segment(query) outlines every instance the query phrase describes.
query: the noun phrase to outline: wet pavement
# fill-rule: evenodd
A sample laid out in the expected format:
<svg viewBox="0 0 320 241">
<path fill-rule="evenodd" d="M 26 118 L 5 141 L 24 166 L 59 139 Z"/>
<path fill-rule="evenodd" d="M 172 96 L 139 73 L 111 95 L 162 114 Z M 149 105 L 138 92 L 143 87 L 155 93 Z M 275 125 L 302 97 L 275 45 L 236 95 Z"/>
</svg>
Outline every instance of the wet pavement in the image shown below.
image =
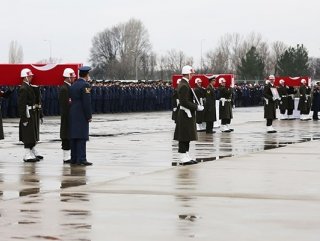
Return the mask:
<svg viewBox="0 0 320 241">
<path fill-rule="evenodd" d="M 320 234 L 320 158 L 319 154 L 320 122 L 310 121 L 275 121 L 274 126 L 279 132 L 274 134 L 267 134 L 263 117 L 263 107 L 235 109 L 232 125 L 235 131 L 231 133 L 221 133 L 217 127 L 215 134 L 199 133 L 199 141 L 191 143 L 190 154 L 204 163 L 186 167 L 172 166 L 177 160 L 177 143 L 172 140 L 174 126 L 169 112 L 140 113 L 105 115 L 95 115 L 90 131 L 91 136 L 87 146 L 87 158 L 95 164 L 90 167 L 71 167 L 62 163 L 59 135 L 59 117 L 46 118 L 41 130 L 41 141 L 38 145 L 38 149 L 46 158 L 38 163 L 23 163 L 23 145 L 18 142 L 18 119 L 4 119 L 5 140 L 0 140 L 0 240 L 182 240 L 319 240 Z"/>
</svg>

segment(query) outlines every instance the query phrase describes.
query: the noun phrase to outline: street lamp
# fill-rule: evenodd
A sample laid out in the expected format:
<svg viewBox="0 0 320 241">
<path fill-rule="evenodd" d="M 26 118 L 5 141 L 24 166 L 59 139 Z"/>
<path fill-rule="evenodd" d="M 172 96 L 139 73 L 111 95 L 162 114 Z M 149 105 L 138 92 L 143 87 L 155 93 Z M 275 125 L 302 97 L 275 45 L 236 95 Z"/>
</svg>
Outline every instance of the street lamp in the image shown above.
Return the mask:
<svg viewBox="0 0 320 241">
<path fill-rule="evenodd" d="M 50 56 L 49 57 L 49 63 L 53 62 L 52 61 L 52 45 L 51 40 L 44 40 L 44 41 L 49 43 Z"/>
<path fill-rule="evenodd" d="M 202 55 L 202 51 L 203 41 L 205 41 L 205 39 L 201 39 L 201 52 L 200 65 L 200 70 L 202 74 L 203 62 Z"/>
</svg>

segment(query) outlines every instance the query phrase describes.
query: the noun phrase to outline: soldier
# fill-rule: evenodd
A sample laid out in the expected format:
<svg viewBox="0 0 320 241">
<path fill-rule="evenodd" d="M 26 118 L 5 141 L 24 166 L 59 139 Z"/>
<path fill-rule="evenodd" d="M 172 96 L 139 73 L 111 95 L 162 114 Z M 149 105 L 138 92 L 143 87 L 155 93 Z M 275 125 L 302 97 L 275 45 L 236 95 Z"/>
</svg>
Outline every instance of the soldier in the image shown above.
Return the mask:
<svg viewBox="0 0 320 241">
<path fill-rule="evenodd" d="M 20 118 L 19 129 L 19 140 L 24 143 L 25 152 L 24 159 L 23 157 L 24 162 L 36 162 L 43 158 L 37 151 L 35 148 L 37 140 L 36 118 L 35 113 L 35 103 L 36 103 L 34 91 L 30 85 L 33 77 L 33 74 L 30 69 L 24 68 L 21 72 L 21 77 L 23 82 L 19 90 L 18 97 L 18 109 Z"/>
<path fill-rule="evenodd" d="M 267 119 L 267 124 L 266 122 L 267 129 L 267 133 L 276 133 L 277 131 L 273 128 L 272 124 L 274 119 L 276 119 L 276 104 L 277 96 L 274 95 L 272 91 L 276 92 L 276 88 L 274 87 L 274 83 L 275 79 L 274 75 L 270 75 L 267 81 L 266 82 L 266 86 L 265 84 L 263 95 L 265 100 L 264 107 L 264 118 Z"/>
<path fill-rule="evenodd" d="M 64 84 L 60 87 L 59 92 L 60 115 L 61 116 L 60 129 L 60 138 L 62 142 L 61 146 L 63 151 L 63 163 L 67 163 L 66 164 L 71 162 L 70 150 L 70 146 L 69 121 L 69 116 L 71 101 L 69 91 L 70 91 L 70 87 L 74 81 L 76 77 L 74 70 L 70 68 L 66 68 L 63 73 L 64 80 Z"/>
<path fill-rule="evenodd" d="M 317 82 L 313 89 L 312 107 L 313 113 L 313 120 L 318 121 L 319 119 L 318 114 L 320 107 L 320 82 Z"/>
<path fill-rule="evenodd" d="M 234 130 L 229 126 L 233 117 L 232 112 L 232 88 L 227 88 L 226 85 L 226 81 L 224 78 L 220 78 L 219 81 L 220 84 L 219 89 L 219 119 L 221 119 L 221 131 L 224 132 L 230 132 Z"/>
<path fill-rule="evenodd" d="M 301 85 L 299 89 L 299 92 L 300 96 L 298 106 L 298 110 L 300 110 L 300 120 L 304 121 L 311 120 L 311 119 L 309 116 L 311 104 L 311 89 L 310 87 L 306 85 L 306 80 L 304 79 L 301 80 Z"/>
<path fill-rule="evenodd" d="M 203 110 L 203 106 L 194 103 L 193 101 L 194 93 L 189 84 L 189 81 L 194 73 L 193 67 L 187 65 L 182 68 L 182 74 L 183 76 L 178 86 L 178 95 L 180 106 L 177 117 L 176 125 L 174 135 L 174 140 L 179 141 L 179 146 L 178 151 L 180 154 L 180 159 L 179 164 L 184 165 L 189 165 L 198 163 L 189 156 L 189 149 L 190 141 L 197 140 L 196 124 L 195 119 L 195 112 L 196 110 L 200 111 Z"/>
<path fill-rule="evenodd" d="M 289 120 L 293 120 L 295 119 L 293 115 L 293 111 L 295 106 L 295 95 L 297 92 L 297 91 L 294 87 L 290 86 L 287 90 L 288 98 L 288 102 L 287 100 L 288 104 L 287 109 L 288 118 Z"/>
<path fill-rule="evenodd" d="M 288 119 L 288 116 L 285 115 L 286 111 L 288 108 L 288 95 L 287 91 L 288 87 L 285 84 L 285 82 L 282 78 L 279 82 L 278 92 L 281 99 L 280 100 L 279 104 L 280 114 L 280 118 L 278 119 L 283 120 Z"/>
<path fill-rule="evenodd" d="M 179 108 L 179 101 L 177 89 L 174 89 L 172 96 L 172 120 L 176 123 L 177 116 Z M 180 79 L 177 80 L 177 84 L 178 86 L 181 80 L 182 79 Z"/>
<path fill-rule="evenodd" d="M 204 105 L 204 100 L 203 102 L 205 95 L 205 90 L 202 86 L 202 81 L 200 78 L 196 78 L 195 83 L 196 83 L 196 87 L 194 89 L 195 94 L 197 97 L 199 101 L 202 106 Z M 203 121 L 204 123 L 204 112 L 202 111 L 196 111 L 196 117 L 197 131 L 205 131 L 205 127 Z"/>
<path fill-rule="evenodd" d="M 2 105 L 1 101 L 2 103 L 1 99 L 4 98 L 8 98 L 12 92 L 12 91 L 13 90 L 9 89 L 5 91 L 0 90 L 0 140 L 4 139 L 4 133 L 3 129 L 2 116 L 1 105 Z"/>
<path fill-rule="evenodd" d="M 40 88 L 38 85 L 34 85 L 30 84 L 30 85 L 33 89 L 35 94 L 35 103 L 34 108 L 36 125 L 37 135 L 37 141 L 41 140 L 40 139 L 40 124 L 43 124 L 43 114 L 41 102 L 41 95 Z"/>
<path fill-rule="evenodd" d="M 79 78 L 75 82 L 70 88 L 71 105 L 70 110 L 69 121 L 70 129 L 71 151 L 71 164 L 88 166 L 93 164 L 87 161 L 86 156 L 86 143 L 89 138 L 89 123 L 92 119 L 90 85 L 88 82 L 89 78 L 89 72 L 91 68 L 87 66 L 79 67 Z"/>
<path fill-rule="evenodd" d="M 206 123 L 206 133 L 211 134 L 211 133 L 215 133 L 215 131 L 213 131 L 213 124 L 216 120 L 216 98 L 214 86 L 215 76 L 211 76 L 213 77 L 209 77 L 209 84 L 206 89 L 205 101 L 204 108 L 204 119 Z"/>
</svg>

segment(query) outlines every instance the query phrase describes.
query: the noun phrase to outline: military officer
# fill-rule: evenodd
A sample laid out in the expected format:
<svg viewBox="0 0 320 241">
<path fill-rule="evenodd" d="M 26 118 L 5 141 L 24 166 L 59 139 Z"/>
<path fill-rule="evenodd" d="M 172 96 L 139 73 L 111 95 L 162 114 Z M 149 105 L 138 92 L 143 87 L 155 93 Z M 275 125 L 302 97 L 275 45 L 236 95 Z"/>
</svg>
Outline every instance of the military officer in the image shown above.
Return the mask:
<svg viewBox="0 0 320 241">
<path fill-rule="evenodd" d="M 2 106 L 1 99 L 2 98 L 8 98 L 12 92 L 12 91 L 13 90 L 9 89 L 5 91 L 0 90 L 0 140 L 4 139 L 4 133 L 3 128 L 2 117 L 1 104 Z"/>
<path fill-rule="evenodd" d="M 275 79 L 274 75 L 270 75 L 267 81 L 266 80 L 266 85 L 265 85 L 263 94 L 265 102 L 264 105 L 264 117 L 267 121 L 266 125 L 267 127 L 267 133 L 276 133 L 277 131 L 273 128 L 272 124 L 274 119 L 276 119 L 276 105 L 277 95 L 276 97 L 273 93 L 275 92 L 276 88 L 274 87 L 274 83 Z"/>
<path fill-rule="evenodd" d="M 307 87 L 306 80 L 304 79 L 301 80 L 301 85 L 299 89 L 299 92 L 300 96 L 298 106 L 298 110 L 300 110 L 300 120 L 304 121 L 308 120 L 312 120 L 311 119 L 309 116 L 311 104 L 311 89 L 308 85 Z"/>
<path fill-rule="evenodd" d="M 19 140 L 24 143 L 25 152 L 24 159 L 23 157 L 24 162 L 36 162 L 44 158 L 38 152 L 35 147 L 37 142 L 37 132 L 35 110 L 35 103 L 36 103 L 34 91 L 30 85 L 33 77 L 33 74 L 30 69 L 26 68 L 21 71 L 22 84 L 19 89 L 18 98 L 18 110 L 20 118 L 19 129 Z"/>
<path fill-rule="evenodd" d="M 190 141 L 197 140 L 196 124 L 195 119 L 195 111 L 199 111 L 203 110 L 203 106 L 200 105 L 193 102 L 194 93 L 189 84 L 189 81 L 193 75 L 194 71 L 192 67 L 187 65 L 182 68 L 182 74 L 183 76 L 178 86 L 178 96 L 180 107 L 178 111 L 177 119 L 176 124 L 174 135 L 174 140 L 177 140 L 179 143 L 178 151 L 180 154 L 180 159 L 179 164 L 184 165 L 188 165 L 195 164 L 198 162 L 190 158 L 189 154 L 189 149 Z"/>
<path fill-rule="evenodd" d="M 282 120 L 289 119 L 287 118 L 289 117 L 285 115 L 288 108 L 288 94 L 287 92 L 288 88 L 285 84 L 285 82 L 282 78 L 279 82 L 278 92 L 281 99 L 280 100 L 279 104 L 280 114 L 280 118 L 278 119 Z M 288 116 L 288 112 L 287 114 Z"/>
<path fill-rule="evenodd" d="M 34 85 L 30 84 L 30 85 L 33 89 L 35 94 L 35 103 L 34 108 L 36 125 L 37 137 L 37 141 L 41 140 L 40 139 L 40 124 L 44 123 L 43 122 L 43 114 L 42 107 L 41 103 L 42 103 L 41 99 L 41 95 L 40 88 L 38 85 Z"/>
<path fill-rule="evenodd" d="M 195 94 L 197 97 L 199 101 L 202 106 L 204 105 L 204 99 L 206 90 L 202 86 L 202 81 L 200 78 L 196 78 L 195 83 L 196 83 L 196 87 L 194 89 Z M 202 111 L 196 111 L 196 121 L 197 131 L 205 131 L 204 120 L 204 112 Z"/>
<path fill-rule="evenodd" d="M 79 68 L 79 77 L 70 88 L 70 92 L 71 104 L 69 118 L 70 133 L 71 147 L 71 164 L 88 166 L 93 164 L 87 161 L 86 154 L 86 143 L 89 138 L 89 123 L 92 119 L 90 84 L 88 83 L 89 77 L 89 71 L 92 69 L 88 66 L 84 66 Z"/>
<path fill-rule="evenodd" d="M 204 119 L 206 123 L 206 133 L 210 134 L 211 133 L 215 133 L 215 131 L 213 131 L 213 124 L 216 120 L 216 98 L 214 86 L 215 78 L 215 76 L 211 76 L 213 77 L 209 77 L 209 84 L 206 89 L 205 99 L 204 110 Z"/>
<path fill-rule="evenodd" d="M 232 88 L 228 87 L 227 89 L 226 85 L 226 81 L 224 78 L 220 78 L 219 81 L 220 86 L 219 87 L 219 119 L 221 119 L 221 131 L 224 132 L 230 132 L 234 130 L 229 126 L 233 117 L 232 112 Z"/>
<path fill-rule="evenodd" d="M 70 87 L 76 78 L 76 75 L 73 69 L 69 68 L 66 68 L 63 73 L 64 80 L 64 84 L 60 87 L 59 92 L 59 96 L 60 114 L 61 118 L 60 127 L 60 138 L 62 142 L 61 146 L 63 151 L 63 163 L 70 163 L 71 161 L 70 145 L 69 124 L 69 116 L 71 101 L 69 91 L 70 91 Z"/>
</svg>

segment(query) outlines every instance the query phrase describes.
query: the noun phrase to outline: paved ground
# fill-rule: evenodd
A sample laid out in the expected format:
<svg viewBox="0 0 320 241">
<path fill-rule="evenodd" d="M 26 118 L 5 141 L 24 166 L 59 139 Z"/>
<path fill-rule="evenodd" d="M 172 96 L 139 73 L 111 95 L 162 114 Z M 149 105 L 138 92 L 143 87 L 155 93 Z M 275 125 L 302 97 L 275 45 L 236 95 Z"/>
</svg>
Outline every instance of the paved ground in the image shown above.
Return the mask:
<svg viewBox="0 0 320 241">
<path fill-rule="evenodd" d="M 210 135 L 199 133 L 199 140 L 191 145 L 191 154 L 205 162 L 193 166 L 183 167 L 173 167 L 171 163 L 177 160 L 177 143 L 172 140 L 174 125 L 170 119 L 170 112 L 103 115 L 96 115 L 91 126 L 91 138 L 88 144 L 88 160 L 95 164 L 90 167 L 72 167 L 62 164 L 62 156 L 59 139 L 59 118 L 46 118 L 45 123 L 41 128 L 41 142 L 37 147 L 45 157 L 44 161 L 34 164 L 22 162 L 23 146 L 18 141 L 18 119 L 4 119 L 5 139 L 0 142 L 0 240 L 137 240 L 141 241 L 160 240 L 286 240 L 320 240 L 320 188 L 319 123 L 314 121 L 302 122 L 298 120 L 290 121 L 275 121 L 274 126 L 280 131 L 275 134 L 266 134 L 262 108 L 235 109 L 233 124 L 235 133 L 217 133 Z"/>
</svg>

